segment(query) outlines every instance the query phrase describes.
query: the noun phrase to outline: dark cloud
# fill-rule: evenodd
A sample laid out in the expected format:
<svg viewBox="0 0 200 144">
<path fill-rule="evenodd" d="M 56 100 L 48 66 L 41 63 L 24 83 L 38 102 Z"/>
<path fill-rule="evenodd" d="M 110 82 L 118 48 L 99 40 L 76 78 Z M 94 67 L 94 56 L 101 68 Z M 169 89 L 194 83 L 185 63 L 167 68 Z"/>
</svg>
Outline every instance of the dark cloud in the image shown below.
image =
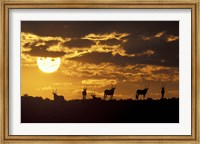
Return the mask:
<svg viewBox="0 0 200 144">
<path fill-rule="evenodd" d="M 110 39 L 108 40 L 99 42 L 102 44 L 111 45 L 117 45 L 123 43 L 121 41 L 114 39 Z"/>
<path fill-rule="evenodd" d="M 28 48 L 35 49 L 33 48 L 38 48 L 39 45 L 40 49 L 43 48 L 41 49 L 45 49 L 51 46 L 56 45 L 60 42 L 57 40 L 50 40 L 48 41 L 40 40 L 40 39 L 33 42 L 28 42 L 23 45 L 23 47 Z M 45 44 L 40 44 L 43 43 Z"/>
<path fill-rule="evenodd" d="M 94 42 L 89 40 L 78 38 L 76 39 L 72 39 L 71 41 L 65 42 L 64 41 L 63 46 L 66 47 L 66 46 L 70 48 L 71 47 L 80 47 L 78 48 L 85 47 L 89 47 L 94 44 L 96 44 Z"/>
<path fill-rule="evenodd" d="M 21 24 L 21 28 L 22 32 L 30 32 L 36 34 L 40 36 L 51 36 L 72 37 L 82 37 L 88 34 L 89 33 L 97 33 L 99 34 L 110 33 L 114 31 L 117 32 L 122 33 L 127 32 L 125 33 L 130 33 L 136 36 L 139 34 L 144 34 L 153 35 L 157 33 L 157 32 L 166 31 L 171 34 L 173 34 L 178 35 L 179 27 L 179 22 L 177 21 L 22 21 Z"/>
<path fill-rule="evenodd" d="M 114 56 L 110 53 L 106 53 L 92 52 L 94 53 L 89 53 L 84 55 L 80 57 L 75 57 L 70 59 L 73 60 L 82 62 L 89 63 L 99 64 L 103 62 L 109 62 L 114 64 L 123 66 L 129 64 L 148 64 L 155 65 L 166 66 L 177 67 L 178 65 L 179 64 L 174 62 L 174 61 L 170 60 L 163 63 L 163 62 L 160 61 L 163 59 L 156 59 L 151 56 L 145 56 L 127 57 L 122 56 L 118 55 L 118 54 Z M 176 61 L 178 61 L 178 57 L 177 59 Z"/>
<path fill-rule="evenodd" d="M 122 46 L 126 51 L 129 54 L 136 54 L 141 53 L 147 50 L 152 50 L 155 52 L 152 56 L 151 54 L 151 58 L 154 63 L 154 64 L 168 65 L 175 66 L 179 66 L 179 41 L 167 42 L 165 38 L 160 38 L 147 41 L 142 40 L 140 37 L 135 37 L 129 36 L 128 42 L 123 44 Z M 141 61 L 147 60 L 147 57 L 140 57 Z M 139 59 L 138 60 L 139 62 Z M 162 63 L 163 61 L 163 64 Z"/>
<path fill-rule="evenodd" d="M 27 48 L 31 47 L 32 44 L 29 42 L 28 42 L 24 44 L 23 47 Z"/>
<path fill-rule="evenodd" d="M 46 45 L 50 47 L 51 46 L 56 45 L 60 42 L 57 40 L 48 40 L 50 41 L 46 41 L 45 44 Z"/>
<path fill-rule="evenodd" d="M 36 48 L 34 48 L 27 52 L 22 52 L 25 54 L 27 54 L 31 56 L 44 57 L 60 57 L 65 55 L 65 52 L 58 52 L 52 51 L 48 51 L 44 48 L 38 47 Z"/>
</svg>

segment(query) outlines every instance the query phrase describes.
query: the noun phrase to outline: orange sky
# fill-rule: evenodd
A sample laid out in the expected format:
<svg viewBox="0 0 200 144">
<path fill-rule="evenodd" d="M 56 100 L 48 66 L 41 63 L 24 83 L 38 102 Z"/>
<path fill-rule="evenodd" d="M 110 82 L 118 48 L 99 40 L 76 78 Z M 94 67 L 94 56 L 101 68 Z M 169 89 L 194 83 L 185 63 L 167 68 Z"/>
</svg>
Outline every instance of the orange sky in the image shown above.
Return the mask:
<svg viewBox="0 0 200 144">
<path fill-rule="evenodd" d="M 91 98 L 91 93 L 95 92 L 97 96 L 103 98 L 103 90 L 111 88 L 111 85 L 116 85 L 116 90 L 114 96 L 117 99 L 135 99 L 135 93 L 137 89 L 143 89 L 148 82 L 149 84 L 149 90 L 146 97 L 157 99 L 161 97 L 160 91 L 162 83 L 167 83 L 166 88 L 166 97 L 178 97 L 179 75 L 179 69 L 178 52 L 179 48 L 178 39 L 178 22 L 96 22 L 30 22 L 22 21 L 21 44 L 21 95 L 27 93 L 32 96 L 40 96 L 44 98 L 48 98 L 53 99 L 52 90 L 57 89 L 58 95 L 63 95 L 66 100 L 73 99 L 82 99 L 82 91 L 85 84 L 88 89 L 88 94 L 87 98 Z M 58 70 L 52 73 L 47 73 L 43 72 L 38 68 L 37 61 L 37 57 L 44 57 L 61 58 L 61 64 Z"/>
</svg>

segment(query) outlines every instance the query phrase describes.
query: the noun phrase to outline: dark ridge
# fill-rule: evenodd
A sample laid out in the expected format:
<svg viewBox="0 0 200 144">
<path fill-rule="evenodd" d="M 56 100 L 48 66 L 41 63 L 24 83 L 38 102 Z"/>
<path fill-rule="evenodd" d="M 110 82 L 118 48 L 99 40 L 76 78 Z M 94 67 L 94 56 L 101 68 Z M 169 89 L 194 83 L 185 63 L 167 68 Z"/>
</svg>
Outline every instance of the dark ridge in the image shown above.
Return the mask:
<svg viewBox="0 0 200 144">
<path fill-rule="evenodd" d="M 110 100 L 106 101 L 99 99 L 78 100 L 62 101 L 57 101 L 46 99 L 42 99 L 41 97 L 23 96 L 21 98 L 21 122 L 24 123 L 179 123 L 179 99 L 177 98 L 166 99 L 156 100 L 149 99 L 145 100 Z"/>
</svg>

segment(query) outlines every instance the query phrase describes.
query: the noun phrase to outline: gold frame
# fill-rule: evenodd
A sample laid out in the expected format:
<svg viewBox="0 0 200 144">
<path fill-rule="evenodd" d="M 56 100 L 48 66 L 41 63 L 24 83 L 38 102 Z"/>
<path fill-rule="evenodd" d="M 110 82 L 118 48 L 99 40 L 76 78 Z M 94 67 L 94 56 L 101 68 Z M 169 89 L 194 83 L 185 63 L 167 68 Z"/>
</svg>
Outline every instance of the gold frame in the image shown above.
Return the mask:
<svg viewBox="0 0 200 144">
<path fill-rule="evenodd" d="M 32 142 L 41 143 L 48 142 L 83 143 L 115 143 L 113 142 L 122 143 L 186 143 L 200 143 L 200 134 L 199 136 L 200 127 L 199 123 L 200 119 L 199 117 L 200 113 L 200 102 L 198 86 L 199 82 L 199 76 L 200 70 L 198 66 L 200 57 L 199 44 L 200 40 L 199 35 L 199 18 L 200 10 L 199 8 L 200 0 L 160 0 L 156 1 L 150 0 L 143 0 L 139 1 L 135 0 L 127 0 L 123 1 L 117 0 L 95 0 L 97 1 L 89 0 L 83 1 L 79 0 L 75 1 L 71 0 L 60 0 L 56 1 L 46 0 L 28 0 L 30 1 L 22 0 L 1 0 L 1 37 L 0 42 L 1 46 L 0 55 L 0 62 L 1 66 L 0 77 L 1 75 L 0 82 L 1 80 L 0 87 L 1 91 L 0 100 L 0 107 L 1 135 L 1 143 L 12 143 L 23 142 L 28 143 Z M 145 8 L 143 9 L 153 8 L 170 9 L 168 8 L 176 9 L 174 8 L 183 9 L 192 9 L 192 119 L 192 135 L 190 136 L 129 136 L 13 136 L 9 135 L 8 126 L 9 128 L 8 108 L 9 110 L 8 99 L 9 99 L 8 92 L 8 51 L 9 47 L 8 28 L 8 16 L 10 8 L 127 8 Z"/>
</svg>

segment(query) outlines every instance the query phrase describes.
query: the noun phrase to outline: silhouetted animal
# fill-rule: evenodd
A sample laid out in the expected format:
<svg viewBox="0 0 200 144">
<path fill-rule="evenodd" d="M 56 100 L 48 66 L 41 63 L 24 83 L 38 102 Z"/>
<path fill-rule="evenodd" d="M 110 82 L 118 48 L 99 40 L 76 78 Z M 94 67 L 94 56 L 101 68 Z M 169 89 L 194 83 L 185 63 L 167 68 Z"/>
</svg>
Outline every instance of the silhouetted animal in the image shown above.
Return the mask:
<svg viewBox="0 0 200 144">
<path fill-rule="evenodd" d="M 65 101 L 63 96 L 61 95 L 57 95 L 57 89 L 55 92 L 54 89 L 52 93 L 54 97 L 54 101 L 57 102 L 64 102 Z"/>
<path fill-rule="evenodd" d="M 112 97 L 110 98 L 112 101 L 114 93 L 114 92 L 116 88 L 116 87 L 111 86 L 113 87 L 109 90 L 106 89 L 104 92 L 104 100 L 106 100 L 107 96 L 108 96 Z"/>
<path fill-rule="evenodd" d="M 85 85 L 82 92 L 83 100 L 87 99 L 86 98 L 87 94 L 87 87 Z"/>
<path fill-rule="evenodd" d="M 162 95 L 161 99 L 165 98 L 164 97 L 165 91 L 166 82 L 165 84 L 162 84 L 161 91 L 161 97 Z"/>
<path fill-rule="evenodd" d="M 95 92 L 92 92 L 91 96 L 93 100 L 103 100 L 99 97 L 96 97 L 96 96 Z"/>
<path fill-rule="evenodd" d="M 91 95 L 93 98 L 97 96 L 96 95 L 95 92 L 92 92 Z"/>
<path fill-rule="evenodd" d="M 147 98 L 148 101 L 152 101 L 154 99 L 150 98 Z"/>
<path fill-rule="evenodd" d="M 100 97 L 92 96 L 93 100 L 102 100 Z"/>
<path fill-rule="evenodd" d="M 143 99 L 145 99 L 145 96 L 149 88 L 146 87 L 146 83 L 145 85 L 145 88 L 143 90 L 139 89 L 136 91 L 136 100 L 138 100 L 139 96 L 139 95 L 143 95 Z"/>
</svg>

